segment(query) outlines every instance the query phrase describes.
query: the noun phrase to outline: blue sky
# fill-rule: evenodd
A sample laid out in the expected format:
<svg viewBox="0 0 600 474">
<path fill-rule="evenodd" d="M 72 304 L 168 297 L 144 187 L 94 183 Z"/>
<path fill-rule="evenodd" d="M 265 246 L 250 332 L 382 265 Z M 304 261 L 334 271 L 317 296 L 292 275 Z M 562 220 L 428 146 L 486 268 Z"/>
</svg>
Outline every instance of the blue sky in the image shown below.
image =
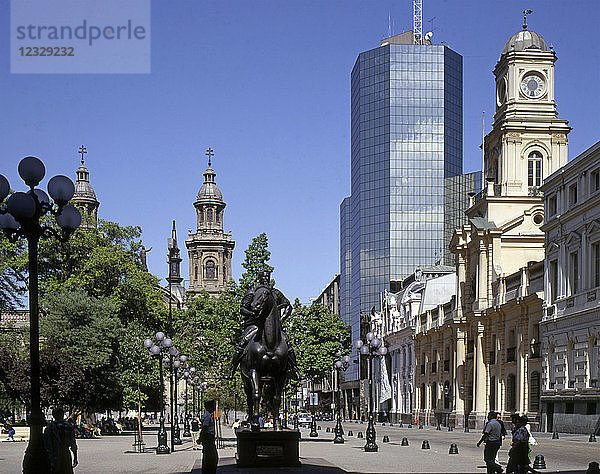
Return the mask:
<svg viewBox="0 0 600 474">
<path fill-rule="evenodd" d="M 47 175 L 73 174 L 79 163 L 76 150 L 82 143 L 88 148 L 87 164 L 100 204 L 101 218 L 143 227 L 145 246 L 154 248 L 148 256 L 149 270 L 163 279 L 166 275 L 166 247 L 172 219 L 176 219 L 179 239 L 184 256 L 183 273 L 187 278 L 187 257 L 184 242 L 188 230 L 195 226 L 194 200 L 206 168 L 205 149 L 210 145 L 215 151 L 213 166 L 226 203 L 225 228 L 232 231 L 236 246 L 233 263 L 234 278 L 240 277 L 243 257 L 251 238 L 264 231 L 268 234 L 277 284 L 290 299 L 297 297 L 308 304 L 339 270 L 339 203 L 350 191 L 350 71 L 359 52 L 376 47 L 387 34 L 390 15 L 394 34 L 412 28 L 412 1 L 396 1 L 233 1 L 163 0 L 152 2 L 151 74 L 10 74 L 9 2 L 0 2 L 2 35 L 0 63 L 0 170 L 17 190 L 22 188 L 16 170 L 19 159 L 27 155 L 39 156 L 47 165 Z M 480 168 L 481 114 L 485 110 L 487 132 L 494 109 L 494 85 L 492 71 L 506 40 L 521 28 L 523 8 L 533 9 L 529 26 L 557 50 L 556 93 L 560 116 L 570 121 L 569 152 L 570 159 L 600 139 L 600 51 L 597 32 L 600 16 L 596 1 L 509 1 L 424 0 L 424 31 L 432 31 L 435 44 L 444 41 L 464 57 L 464 171 Z"/>
</svg>

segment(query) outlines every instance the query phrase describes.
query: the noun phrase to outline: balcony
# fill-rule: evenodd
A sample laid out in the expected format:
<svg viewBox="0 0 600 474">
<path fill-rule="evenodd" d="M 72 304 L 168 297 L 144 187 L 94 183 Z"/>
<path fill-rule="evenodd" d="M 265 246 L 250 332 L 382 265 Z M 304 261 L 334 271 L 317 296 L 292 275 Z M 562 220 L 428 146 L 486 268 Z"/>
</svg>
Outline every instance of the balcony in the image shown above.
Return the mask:
<svg viewBox="0 0 600 474">
<path fill-rule="evenodd" d="M 516 347 L 506 348 L 506 362 L 515 362 L 516 360 Z"/>
<path fill-rule="evenodd" d="M 490 351 L 489 356 L 489 365 L 495 365 L 496 363 L 496 351 Z"/>
<path fill-rule="evenodd" d="M 531 344 L 531 353 L 530 358 L 532 359 L 536 359 L 541 358 L 541 344 L 542 343 L 539 342 Z"/>
<path fill-rule="evenodd" d="M 444 372 L 449 372 L 450 370 L 450 360 L 446 359 L 448 360 L 444 360 Z"/>
</svg>

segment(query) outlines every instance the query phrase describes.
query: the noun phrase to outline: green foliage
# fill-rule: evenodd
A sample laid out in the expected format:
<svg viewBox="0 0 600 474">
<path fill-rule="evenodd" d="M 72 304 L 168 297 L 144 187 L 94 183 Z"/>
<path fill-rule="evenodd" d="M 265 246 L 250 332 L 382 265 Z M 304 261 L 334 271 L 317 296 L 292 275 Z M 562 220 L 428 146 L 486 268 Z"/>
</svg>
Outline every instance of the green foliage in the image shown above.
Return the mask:
<svg viewBox="0 0 600 474">
<path fill-rule="evenodd" d="M 81 291 L 69 292 L 65 291 L 46 296 L 48 314 L 40 320 L 40 333 L 46 340 L 59 347 L 81 366 L 86 381 L 81 385 L 77 399 L 73 401 L 74 405 L 89 411 L 102 411 L 120 406 L 122 391 L 119 383 L 120 377 L 119 356 L 120 342 L 124 339 L 125 331 L 117 315 L 117 306 L 110 298 L 98 298 L 92 297 Z"/>
<path fill-rule="evenodd" d="M 338 350 L 345 354 L 351 349 L 350 332 L 338 314 L 332 314 L 324 307 L 320 305 L 304 306 L 298 304 L 296 300 L 292 314 L 285 323 L 287 333 L 293 343 L 297 357 L 300 371 L 304 376 L 313 379 L 324 376 L 332 367 L 337 358 L 335 354 Z"/>
<path fill-rule="evenodd" d="M 253 238 L 247 250 L 245 250 L 245 259 L 242 265 L 245 270 L 239 281 L 238 290 L 238 295 L 243 296 L 249 290 L 258 285 L 258 276 L 261 271 L 267 270 L 272 273 L 273 267 L 268 264 L 270 257 L 270 252 L 268 249 L 268 236 L 264 233 L 262 233 Z M 271 282 L 274 286 L 274 281 Z"/>
<path fill-rule="evenodd" d="M 27 286 L 26 273 L 22 271 L 24 258 L 26 259 L 26 245 L 24 241 L 19 241 L 15 243 L 11 243 L 4 234 L 0 231 L 0 311 L 12 310 L 20 307 L 23 302 Z"/>
</svg>

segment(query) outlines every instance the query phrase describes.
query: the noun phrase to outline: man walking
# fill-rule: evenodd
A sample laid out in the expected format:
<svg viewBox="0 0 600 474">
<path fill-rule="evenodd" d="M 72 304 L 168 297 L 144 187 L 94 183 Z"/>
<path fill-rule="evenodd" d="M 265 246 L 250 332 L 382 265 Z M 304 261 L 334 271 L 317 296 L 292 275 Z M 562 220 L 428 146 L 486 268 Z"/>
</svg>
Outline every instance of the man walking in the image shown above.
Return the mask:
<svg viewBox="0 0 600 474">
<path fill-rule="evenodd" d="M 218 461 L 218 454 L 215 442 L 215 421 L 213 415 L 216 405 L 214 400 L 209 400 L 204 403 L 205 411 L 201 420 L 201 430 L 200 435 L 203 453 L 202 454 L 202 474 L 212 474 L 216 473 Z"/>
<path fill-rule="evenodd" d="M 74 428 L 72 424 L 64 419 L 64 410 L 58 406 L 52 412 L 54 420 L 47 425 L 44 431 L 44 445 L 50 460 L 51 474 L 73 474 L 73 468 L 78 465 L 77 448 L 74 432 Z M 71 459 L 71 450 L 73 454 L 73 459 Z"/>
<path fill-rule="evenodd" d="M 496 412 L 492 411 L 488 413 L 488 421 L 483 431 L 483 435 L 477 444 L 478 448 L 483 441 L 485 443 L 484 454 L 484 460 L 486 464 L 488 474 L 501 474 L 503 471 L 502 467 L 495 461 L 497 453 L 501 446 L 502 442 L 502 425 L 498 422 Z"/>
</svg>

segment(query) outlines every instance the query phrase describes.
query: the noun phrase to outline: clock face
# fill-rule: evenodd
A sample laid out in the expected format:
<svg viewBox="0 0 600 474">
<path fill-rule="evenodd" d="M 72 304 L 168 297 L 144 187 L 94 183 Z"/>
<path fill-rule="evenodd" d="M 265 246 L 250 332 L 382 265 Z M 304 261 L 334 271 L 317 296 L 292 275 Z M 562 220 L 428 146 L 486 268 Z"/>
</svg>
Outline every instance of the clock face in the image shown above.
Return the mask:
<svg viewBox="0 0 600 474">
<path fill-rule="evenodd" d="M 529 98 L 539 98 L 544 91 L 544 82 L 542 78 L 535 74 L 529 74 L 524 76 L 521 82 L 521 90 L 524 95 Z"/>
</svg>

